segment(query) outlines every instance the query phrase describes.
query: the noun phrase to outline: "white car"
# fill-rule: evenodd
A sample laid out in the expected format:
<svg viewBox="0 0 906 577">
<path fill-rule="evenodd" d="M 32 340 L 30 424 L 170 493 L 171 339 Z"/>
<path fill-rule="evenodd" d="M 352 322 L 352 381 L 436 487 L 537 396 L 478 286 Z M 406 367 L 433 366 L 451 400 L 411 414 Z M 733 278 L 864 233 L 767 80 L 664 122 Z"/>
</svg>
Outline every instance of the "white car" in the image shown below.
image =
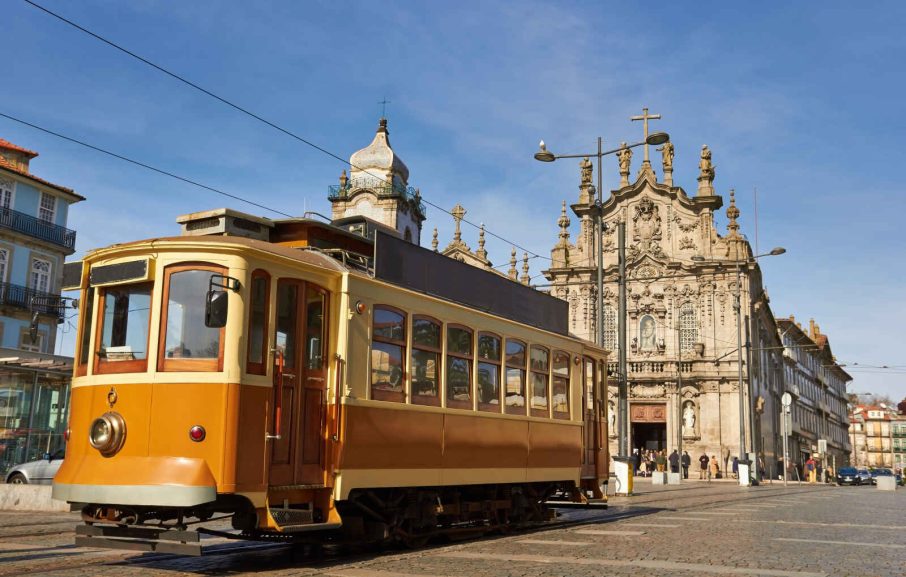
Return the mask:
<svg viewBox="0 0 906 577">
<path fill-rule="evenodd" d="M 12 468 L 8 473 L 6 477 L 6 482 L 12 484 L 42 484 L 47 485 L 51 484 L 63 460 L 65 449 L 60 449 L 52 454 L 47 454 L 44 459 L 23 463 Z"/>
</svg>

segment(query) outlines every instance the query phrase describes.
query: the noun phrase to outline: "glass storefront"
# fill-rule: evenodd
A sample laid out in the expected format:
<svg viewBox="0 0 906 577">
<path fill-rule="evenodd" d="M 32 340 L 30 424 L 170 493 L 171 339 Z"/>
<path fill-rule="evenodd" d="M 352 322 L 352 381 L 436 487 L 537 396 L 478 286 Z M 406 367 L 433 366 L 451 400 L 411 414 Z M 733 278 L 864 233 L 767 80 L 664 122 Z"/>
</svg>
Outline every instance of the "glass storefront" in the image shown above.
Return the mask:
<svg viewBox="0 0 906 577">
<path fill-rule="evenodd" d="M 0 359 L 0 476 L 5 477 L 8 470 L 17 464 L 42 458 L 45 453 L 51 453 L 64 448 L 64 432 L 67 426 L 69 407 L 69 392 L 72 370 L 72 359 L 46 355 L 36 359 L 16 358 Z"/>
</svg>

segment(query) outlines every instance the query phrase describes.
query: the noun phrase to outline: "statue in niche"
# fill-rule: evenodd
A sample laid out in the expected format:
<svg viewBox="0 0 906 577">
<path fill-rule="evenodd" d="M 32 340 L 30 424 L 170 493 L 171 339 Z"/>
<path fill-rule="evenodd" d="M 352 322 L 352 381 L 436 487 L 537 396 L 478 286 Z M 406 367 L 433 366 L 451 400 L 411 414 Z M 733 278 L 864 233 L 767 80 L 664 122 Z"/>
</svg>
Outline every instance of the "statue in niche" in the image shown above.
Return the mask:
<svg viewBox="0 0 906 577">
<path fill-rule="evenodd" d="M 684 433 L 690 434 L 694 433 L 695 421 L 696 420 L 694 406 L 692 401 L 686 401 L 684 404 L 682 419 L 683 417 L 683 427 Z"/>
<path fill-rule="evenodd" d="M 644 351 L 652 351 L 656 349 L 656 326 L 654 318 L 649 315 L 644 315 L 640 321 L 640 349 Z"/>
<path fill-rule="evenodd" d="M 616 430 L 616 414 L 615 405 L 613 401 L 608 401 L 608 415 L 609 431 L 612 435 Z"/>
</svg>

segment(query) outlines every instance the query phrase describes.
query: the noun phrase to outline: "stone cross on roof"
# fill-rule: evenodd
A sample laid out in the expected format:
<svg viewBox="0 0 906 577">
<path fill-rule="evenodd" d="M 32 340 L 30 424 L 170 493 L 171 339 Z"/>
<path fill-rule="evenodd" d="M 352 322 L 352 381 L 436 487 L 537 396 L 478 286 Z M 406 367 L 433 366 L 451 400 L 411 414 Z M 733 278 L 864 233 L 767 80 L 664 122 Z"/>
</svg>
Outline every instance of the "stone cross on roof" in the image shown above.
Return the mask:
<svg viewBox="0 0 906 577">
<path fill-rule="evenodd" d="M 644 140 L 647 140 L 649 135 L 648 120 L 661 119 L 661 114 L 648 115 L 648 107 L 643 107 L 643 114 L 639 116 L 632 116 L 631 121 L 643 120 L 643 124 Z M 650 164 L 649 159 L 649 150 L 647 142 L 644 146 L 644 155 L 643 164 Z"/>
</svg>

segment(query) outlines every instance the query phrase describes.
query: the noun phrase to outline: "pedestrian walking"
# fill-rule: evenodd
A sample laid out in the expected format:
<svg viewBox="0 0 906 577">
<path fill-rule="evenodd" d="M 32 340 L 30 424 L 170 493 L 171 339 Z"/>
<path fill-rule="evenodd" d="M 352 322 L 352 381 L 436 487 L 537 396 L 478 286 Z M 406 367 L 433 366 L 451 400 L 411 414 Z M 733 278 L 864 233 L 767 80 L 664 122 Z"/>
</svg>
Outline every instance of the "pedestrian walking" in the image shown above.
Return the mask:
<svg viewBox="0 0 906 577">
<path fill-rule="evenodd" d="M 670 472 L 675 473 L 679 473 L 679 469 L 680 459 L 679 455 L 676 449 L 669 455 Z"/>
<path fill-rule="evenodd" d="M 805 469 L 809 483 L 813 485 L 816 481 L 817 471 L 816 462 L 811 455 L 805 464 Z"/>
<path fill-rule="evenodd" d="M 699 479 L 701 480 L 706 478 L 709 466 L 709 459 L 705 452 L 699 457 L 700 467 L 700 474 Z"/>
<path fill-rule="evenodd" d="M 732 478 L 737 479 L 739 478 L 739 458 L 734 456 L 732 463 Z"/>
<path fill-rule="evenodd" d="M 691 458 L 686 450 L 685 452 L 684 450 L 681 460 L 683 479 L 689 479 L 689 468 L 691 464 Z"/>
</svg>

